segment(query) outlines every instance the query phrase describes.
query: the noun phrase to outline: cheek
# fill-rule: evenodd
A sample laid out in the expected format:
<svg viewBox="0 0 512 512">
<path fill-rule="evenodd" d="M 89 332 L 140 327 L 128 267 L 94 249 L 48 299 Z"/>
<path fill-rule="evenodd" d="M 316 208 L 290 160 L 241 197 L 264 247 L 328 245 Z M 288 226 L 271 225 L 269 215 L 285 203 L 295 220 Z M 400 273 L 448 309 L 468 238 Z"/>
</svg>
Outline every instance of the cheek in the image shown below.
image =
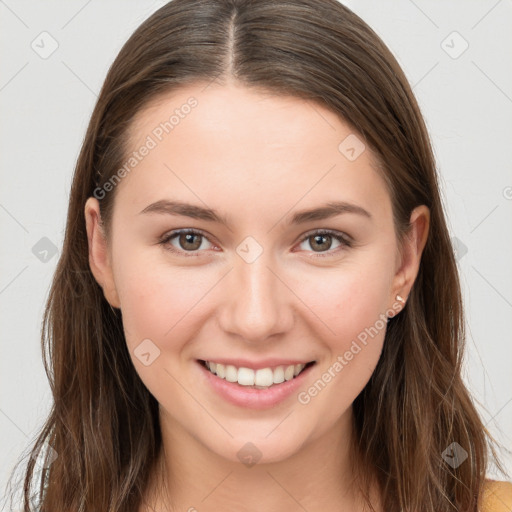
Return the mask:
<svg viewBox="0 0 512 512">
<path fill-rule="evenodd" d="M 132 350 L 144 339 L 150 338 L 162 350 L 180 350 L 179 339 L 186 340 L 192 336 L 194 325 L 199 329 L 200 322 L 194 322 L 194 318 L 201 312 L 200 303 L 202 299 L 215 284 L 219 277 L 206 269 L 200 270 L 196 267 L 173 267 L 158 258 L 142 253 L 138 256 L 134 255 L 123 257 L 114 271 L 117 290 L 121 303 L 123 322 L 128 345 Z"/>
<path fill-rule="evenodd" d="M 317 332 L 325 334 L 317 339 L 324 345 L 326 357 L 321 359 L 316 381 L 308 388 L 301 390 L 302 394 L 298 398 L 300 403 L 311 412 L 315 411 L 323 416 L 324 426 L 334 421 L 347 410 L 369 380 L 379 360 L 383 345 L 387 324 L 385 315 L 390 285 L 388 270 L 385 265 L 366 266 L 364 272 L 354 269 L 336 272 L 328 279 L 322 279 L 322 287 L 312 281 L 309 284 L 311 307 L 323 321 L 318 323 Z"/>
<path fill-rule="evenodd" d="M 326 333 L 324 339 L 335 352 L 344 351 L 351 340 L 357 338 L 359 334 L 375 325 L 382 327 L 380 320 L 388 308 L 388 300 L 391 281 L 388 267 L 377 264 L 343 269 L 333 272 L 320 280 L 312 280 L 308 283 L 303 283 L 304 294 L 308 290 L 308 303 L 313 311 L 317 312 L 324 325 L 322 332 Z"/>
<path fill-rule="evenodd" d="M 216 276 L 191 268 L 173 268 L 169 265 L 141 253 L 141 255 L 129 255 L 120 259 L 114 273 L 117 289 L 121 304 L 123 327 L 128 350 L 136 371 L 145 385 L 161 404 L 173 396 L 173 404 L 170 408 L 179 407 L 186 408 L 189 397 L 183 393 L 181 385 L 170 376 L 180 372 L 180 358 L 186 358 L 189 341 L 195 337 L 195 330 L 200 328 L 201 322 L 198 316 L 201 312 L 200 301 L 214 285 Z"/>
</svg>

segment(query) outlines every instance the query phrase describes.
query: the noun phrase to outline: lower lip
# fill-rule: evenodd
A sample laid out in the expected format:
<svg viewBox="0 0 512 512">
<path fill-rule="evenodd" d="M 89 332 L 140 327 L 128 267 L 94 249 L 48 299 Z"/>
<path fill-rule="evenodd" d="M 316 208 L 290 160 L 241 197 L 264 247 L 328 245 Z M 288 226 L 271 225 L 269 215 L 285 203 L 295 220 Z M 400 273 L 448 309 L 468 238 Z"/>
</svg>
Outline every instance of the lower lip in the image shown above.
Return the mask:
<svg viewBox="0 0 512 512">
<path fill-rule="evenodd" d="M 298 388 L 302 385 L 316 363 L 303 370 L 297 377 L 279 384 L 275 384 L 267 389 L 262 389 L 252 388 L 235 383 L 229 382 L 215 375 L 205 368 L 201 362 L 196 361 L 206 379 L 213 389 L 226 400 L 231 403 L 238 406 L 253 409 L 265 409 L 273 407 L 282 402 L 296 392 Z"/>
</svg>

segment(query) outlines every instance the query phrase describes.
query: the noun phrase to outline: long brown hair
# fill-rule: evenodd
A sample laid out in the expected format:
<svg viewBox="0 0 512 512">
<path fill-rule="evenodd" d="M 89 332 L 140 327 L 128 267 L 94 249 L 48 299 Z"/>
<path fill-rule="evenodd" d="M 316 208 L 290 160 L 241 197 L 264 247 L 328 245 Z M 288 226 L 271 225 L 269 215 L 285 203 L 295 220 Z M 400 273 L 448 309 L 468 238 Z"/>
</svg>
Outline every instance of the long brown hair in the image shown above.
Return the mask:
<svg viewBox="0 0 512 512">
<path fill-rule="evenodd" d="M 488 464 L 488 447 L 502 470 L 494 448 L 460 375 L 465 336 L 463 310 L 458 272 L 440 197 L 434 158 L 427 130 L 408 81 L 389 49 L 366 23 L 336 0 L 173 0 L 150 16 L 130 37 L 110 68 L 91 118 L 76 166 L 71 190 L 64 244 L 44 315 L 42 335 L 43 360 L 53 395 L 53 407 L 33 447 L 23 482 L 24 512 L 30 511 L 36 453 L 49 444 L 58 457 L 43 470 L 36 492 L 42 512 L 115 511 L 137 512 L 149 483 L 149 474 L 161 450 L 157 401 L 144 386 L 132 364 L 124 338 L 121 312 L 110 307 L 90 270 L 84 214 L 85 201 L 110 180 L 126 159 L 130 122 L 149 102 L 186 84 L 228 79 L 275 94 L 301 97 L 323 105 L 340 116 L 375 153 L 392 201 L 394 225 L 400 244 L 406 235 L 412 210 L 422 203 L 430 208 L 430 230 L 418 274 L 403 312 L 389 320 L 382 355 L 370 380 L 353 404 L 360 475 L 366 490 L 372 478 L 377 478 L 385 511 L 477 511 Z M 450 443 L 457 442 L 468 454 L 468 459 L 454 469 L 441 456 Z M 100 199 L 102 221 L 108 234 L 116 187 Z"/>
</svg>

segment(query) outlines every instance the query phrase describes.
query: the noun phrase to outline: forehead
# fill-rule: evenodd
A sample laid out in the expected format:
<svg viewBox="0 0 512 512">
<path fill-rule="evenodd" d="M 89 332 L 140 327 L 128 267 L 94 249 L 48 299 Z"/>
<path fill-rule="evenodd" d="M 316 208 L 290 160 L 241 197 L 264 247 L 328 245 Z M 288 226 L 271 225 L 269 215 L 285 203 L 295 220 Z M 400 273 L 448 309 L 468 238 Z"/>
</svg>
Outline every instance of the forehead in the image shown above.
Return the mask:
<svg viewBox="0 0 512 512">
<path fill-rule="evenodd" d="M 197 84 L 180 88 L 154 101 L 136 115 L 130 127 L 129 149 L 136 152 L 144 146 L 152 147 L 122 182 L 118 193 L 129 196 L 131 205 L 139 210 L 151 202 L 168 197 L 201 201 L 222 212 L 228 212 L 230 204 L 240 212 L 253 208 L 291 207 L 297 203 L 301 208 L 331 200 L 351 200 L 372 211 L 377 218 L 390 215 L 391 207 L 384 181 L 374 167 L 376 160 L 369 148 L 363 146 L 362 138 L 336 114 L 317 103 L 291 96 L 281 96 L 236 85 Z M 346 153 L 347 145 L 355 148 L 356 158 L 351 154 Z"/>
<path fill-rule="evenodd" d="M 130 146 L 136 146 L 144 141 L 144 136 L 150 134 L 164 145 L 173 141 L 195 147 L 201 141 L 203 151 L 214 151 L 219 156 L 215 142 L 223 139 L 223 154 L 234 154 L 237 149 L 236 143 L 244 141 L 244 152 L 263 151 L 263 155 L 277 151 L 288 151 L 287 157 L 291 158 L 290 149 L 297 159 L 324 151 L 330 147 L 338 152 L 339 138 L 354 131 L 333 112 L 312 101 L 292 96 L 276 95 L 270 92 L 230 83 L 226 85 L 192 85 L 178 89 L 153 101 L 136 115 L 130 129 Z M 209 138 L 213 144 L 205 144 Z M 196 106 L 190 107 L 191 102 Z"/>
</svg>

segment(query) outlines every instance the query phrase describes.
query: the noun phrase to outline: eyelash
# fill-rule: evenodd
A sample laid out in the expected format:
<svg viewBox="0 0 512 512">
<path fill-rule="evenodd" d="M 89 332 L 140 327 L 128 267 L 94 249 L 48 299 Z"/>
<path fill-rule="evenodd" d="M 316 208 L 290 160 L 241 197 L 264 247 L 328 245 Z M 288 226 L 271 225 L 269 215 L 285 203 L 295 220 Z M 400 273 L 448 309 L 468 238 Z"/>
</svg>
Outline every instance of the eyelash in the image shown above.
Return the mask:
<svg viewBox="0 0 512 512">
<path fill-rule="evenodd" d="M 312 257 L 331 257 L 335 253 L 344 248 L 352 248 L 352 242 L 346 235 L 327 229 L 321 229 L 306 233 L 299 243 L 300 244 L 314 236 L 321 236 L 326 235 L 331 236 L 336 240 L 342 244 L 342 245 L 333 251 L 330 250 L 323 253 L 317 253 Z M 199 230 L 190 228 L 186 229 L 176 230 L 169 233 L 159 240 L 159 244 L 163 246 L 165 249 L 177 254 L 187 257 L 195 257 L 199 256 L 201 251 L 185 251 L 179 250 L 168 244 L 172 239 L 181 234 L 193 234 L 201 236 L 208 240 L 206 234 Z"/>
</svg>

